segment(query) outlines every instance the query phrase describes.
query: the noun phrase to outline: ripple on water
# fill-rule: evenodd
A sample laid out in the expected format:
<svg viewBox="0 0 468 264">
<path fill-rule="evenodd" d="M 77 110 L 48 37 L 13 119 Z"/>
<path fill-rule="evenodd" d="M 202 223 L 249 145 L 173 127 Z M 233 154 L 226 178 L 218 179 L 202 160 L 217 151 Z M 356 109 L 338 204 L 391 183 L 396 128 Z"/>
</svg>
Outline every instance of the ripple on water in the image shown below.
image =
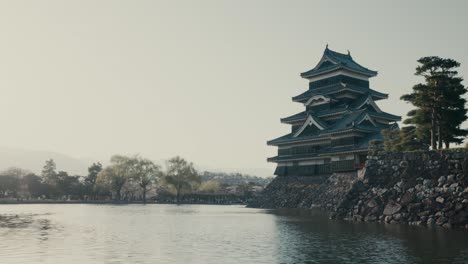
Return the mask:
<svg viewBox="0 0 468 264">
<path fill-rule="evenodd" d="M 391 225 L 361 224 L 328 220 L 322 213 L 306 213 L 292 210 L 278 211 L 251 209 L 235 206 L 208 206 L 140 205 L 118 206 L 92 205 L 35 205 L 19 206 L 9 205 L 1 208 L 7 213 L 2 215 L 0 227 L 0 263 L 67 263 L 71 264 L 86 263 L 227 263 L 399 263 L 467 263 L 468 248 L 467 233 L 462 231 L 432 230 Z"/>
</svg>

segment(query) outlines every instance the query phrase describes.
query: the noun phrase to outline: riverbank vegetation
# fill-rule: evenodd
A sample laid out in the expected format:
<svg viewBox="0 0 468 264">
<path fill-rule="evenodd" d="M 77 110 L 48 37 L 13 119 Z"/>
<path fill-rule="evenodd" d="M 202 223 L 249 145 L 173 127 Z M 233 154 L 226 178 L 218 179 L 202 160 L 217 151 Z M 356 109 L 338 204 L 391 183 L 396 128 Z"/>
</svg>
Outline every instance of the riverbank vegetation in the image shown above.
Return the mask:
<svg viewBox="0 0 468 264">
<path fill-rule="evenodd" d="M 64 171 L 58 170 L 55 162 L 51 159 L 47 160 L 40 175 L 23 169 L 12 167 L 0 173 L 0 202 L 94 202 L 98 203 L 107 202 L 137 202 L 146 203 L 148 200 L 152 202 L 177 203 L 243 203 L 269 183 L 271 179 L 267 179 L 238 173 L 233 174 L 197 171 L 194 164 L 178 156 L 167 160 L 165 166 L 161 166 L 148 159 L 138 156 L 131 156 L 115 155 L 111 157 L 109 165 L 105 166 L 98 162 L 94 163 L 89 166 L 87 175 L 70 175 Z"/>
</svg>

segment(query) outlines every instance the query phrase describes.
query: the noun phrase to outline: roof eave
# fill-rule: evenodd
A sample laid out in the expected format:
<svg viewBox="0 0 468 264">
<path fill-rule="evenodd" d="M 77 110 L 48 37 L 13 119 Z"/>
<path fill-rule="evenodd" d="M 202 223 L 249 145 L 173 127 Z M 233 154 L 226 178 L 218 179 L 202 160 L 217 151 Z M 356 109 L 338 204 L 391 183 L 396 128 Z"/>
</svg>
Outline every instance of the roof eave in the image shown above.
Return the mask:
<svg viewBox="0 0 468 264">
<path fill-rule="evenodd" d="M 300 98 L 292 97 L 292 101 L 294 102 L 303 103 L 308 99 L 306 98 Z"/>
<path fill-rule="evenodd" d="M 280 119 L 280 122 L 283 124 L 291 124 L 295 123 L 300 122 L 306 119 L 306 117 L 302 118 L 300 118 L 292 120 L 286 120 Z"/>
<path fill-rule="evenodd" d="M 301 77 L 307 79 L 329 73 L 337 70 L 344 69 L 366 76 L 369 78 L 377 76 L 378 72 L 376 71 L 369 70 L 363 71 L 356 69 L 351 68 L 344 65 L 341 65 L 338 67 L 331 68 L 328 70 L 320 72 L 313 72 L 317 70 L 311 70 L 300 74 Z"/>
</svg>

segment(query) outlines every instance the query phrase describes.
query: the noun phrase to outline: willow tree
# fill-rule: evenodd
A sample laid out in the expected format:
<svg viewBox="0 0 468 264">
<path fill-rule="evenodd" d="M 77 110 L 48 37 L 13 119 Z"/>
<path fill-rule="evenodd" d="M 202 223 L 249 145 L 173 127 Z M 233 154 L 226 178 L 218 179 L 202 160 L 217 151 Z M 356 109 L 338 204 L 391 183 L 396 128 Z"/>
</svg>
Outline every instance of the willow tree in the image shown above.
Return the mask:
<svg viewBox="0 0 468 264">
<path fill-rule="evenodd" d="M 115 200 L 120 201 L 122 196 L 121 193 L 123 187 L 132 176 L 132 170 L 133 160 L 128 157 L 120 155 L 115 155 L 111 157 L 111 164 L 105 168 L 98 174 L 97 179 L 97 184 L 102 187 L 110 189 L 115 195 Z"/>
<path fill-rule="evenodd" d="M 446 59 L 434 56 L 421 58 L 417 61 L 421 64 L 417 66 L 415 75 L 424 77 L 425 82 L 417 84 L 413 87 L 413 92 L 402 96 L 401 99 L 413 104 L 416 108 L 408 113 L 408 118 L 403 122 L 406 124 L 411 124 L 416 126 L 415 133 L 421 141 L 427 141 L 430 145 L 432 149 L 441 149 L 444 142 L 447 149 L 451 143 L 461 143 L 464 137 L 468 134 L 467 130 L 461 128 L 461 124 L 467 119 L 465 105 L 466 101 L 463 97 L 467 90 L 462 84 L 463 79 L 457 76 L 458 72 L 454 70 L 460 66 L 458 62 L 452 59 Z"/>
<path fill-rule="evenodd" d="M 176 193 L 176 199 L 177 203 L 180 203 L 180 196 L 182 192 L 191 190 L 202 181 L 193 164 L 178 156 L 175 157 L 170 159 L 166 163 L 166 171 L 164 176 L 164 180 L 167 184 L 175 189 Z"/>
<path fill-rule="evenodd" d="M 143 201 L 146 205 L 146 197 L 147 191 L 149 186 L 157 181 L 157 178 L 161 175 L 161 171 L 159 166 L 154 164 L 151 160 L 145 159 L 137 156 L 132 159 L 132 178 L 137 181 L 139 186 L 142 190 Z"/>
</svg>

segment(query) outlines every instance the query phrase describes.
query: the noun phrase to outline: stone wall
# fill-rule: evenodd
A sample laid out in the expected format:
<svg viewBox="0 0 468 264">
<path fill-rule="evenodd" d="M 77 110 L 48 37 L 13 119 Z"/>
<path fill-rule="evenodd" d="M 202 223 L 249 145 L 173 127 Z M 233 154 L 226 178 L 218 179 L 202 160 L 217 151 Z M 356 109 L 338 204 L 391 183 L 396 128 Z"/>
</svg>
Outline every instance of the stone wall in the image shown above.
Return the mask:
<svg viewBox="0 0 468 264">
<path fill-rule="evenodd" d="M 419 225 L 453 227 L 468 227 L 468 149 L 453 149 L 446 151 L 391 152 L 381 152 L 369 156 L 365 168 L 357 173 L 344 173 L 311 177 L 276 177 L 255 200 L 249 203 L 249 207 L 268 208 L 308 208 L 317 207 L 329 210 L 332 218 L 361 221 L 392 223 L 406 223 L 414 225 Z"/>
<path fill-rule="evenodd" d="M 349 192 L 358 178 L 354 171 L 349 173 L 337 173 L 330 175 L 295 177 L 277 177 L 264 189 L 262 193 L 249 203 L 248 207 L 265 208 L 310 208 L 317 207 L 329 210 L 336 210 L 338 206 Z"/>
<path fill-rule="evenodd" d="M 468 227 L 468 150 L 464 149 L 453 149 L 455 150 L 441 151 L 402 152 L 397 153 L 383 152 L 368 156 L 363 179 L 354 183 L 354 186 L 331 216 L 336 218 L 360 221 L 375 221 L 389 223 L 407 223 L 413 225 L 441 226 L 448 227 L 461 226 Z"/>
</svg>

